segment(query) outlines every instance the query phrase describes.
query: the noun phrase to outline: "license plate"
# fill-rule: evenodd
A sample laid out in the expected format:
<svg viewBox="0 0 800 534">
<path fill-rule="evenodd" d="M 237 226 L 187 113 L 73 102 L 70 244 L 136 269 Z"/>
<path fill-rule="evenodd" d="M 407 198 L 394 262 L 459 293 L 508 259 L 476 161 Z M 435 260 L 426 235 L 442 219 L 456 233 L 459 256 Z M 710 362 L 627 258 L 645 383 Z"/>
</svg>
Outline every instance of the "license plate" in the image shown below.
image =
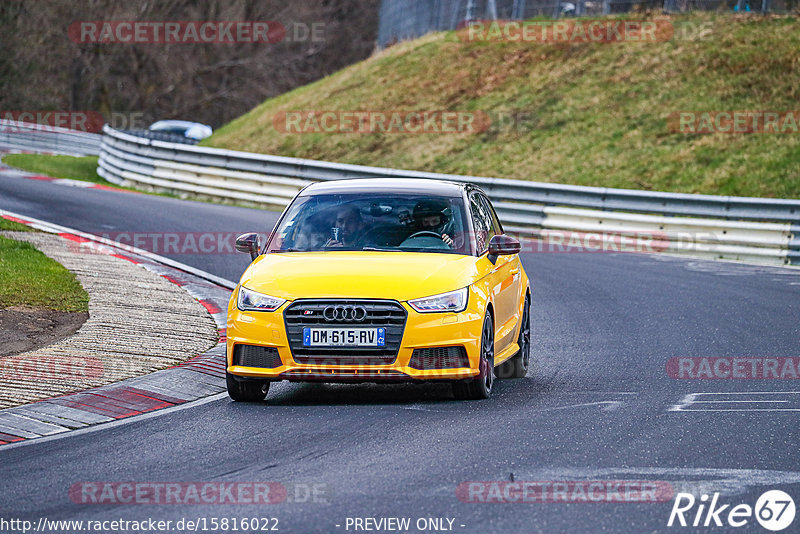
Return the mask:
<svg viewBox="0 0 800 534">
<path fill-rule="evenodd" d="M 385 347 L 385 328 L 313 328 L 307 327 L 303 329 L 303 345 L 309 347 L 351 346 L 352 347 Z"/>
</svg>

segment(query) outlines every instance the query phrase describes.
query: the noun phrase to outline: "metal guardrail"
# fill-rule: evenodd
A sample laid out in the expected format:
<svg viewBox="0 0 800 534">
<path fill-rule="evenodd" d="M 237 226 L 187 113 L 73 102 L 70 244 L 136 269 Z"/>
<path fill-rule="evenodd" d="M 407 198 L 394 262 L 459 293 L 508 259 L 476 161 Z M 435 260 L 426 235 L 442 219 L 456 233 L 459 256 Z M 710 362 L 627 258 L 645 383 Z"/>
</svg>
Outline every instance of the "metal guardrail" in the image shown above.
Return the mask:
<svg viewBox="0 0 800 534">
<path fill-rule="evenodd" d="M 172 143 L 137 137 L 105 126 L 97 173 L 113 183 L 158 189 L 228 201 L 282 207 L 304 186 L 314 181 L 369 177 L 440 179 L 472 182 L 482 187 L 492 198 L 501 220 L 510 230 L 552 241 L 556 237 L 564 243 L 564 232 L 570 232 L 571 237 L 600 235 L 605 237 L 644 234 L 658 237 L 666 251 L 705 257 L 734 259 L 786 264 L 800 264 L 800 200 L 733 197 L 656 192 L 554 184 L 482 177 L 452 175 L 364 166 L 258 154 Z"/>
<path fill-rule="evenodd" d="M 99 154 L 98 174 L 113 183 L 209 198 L 219 201 L 283 208 L 298 191 L 313 181 L 371 177 L 434 179 L 472 182 L 482 187 L 492 198 L 501 220 L 509 231 L 539 238 L 538 250 L 559 252 L 575 245 L 584 250 L 618 250 L 621 240 L 654 241 L 654 250 L 689 254 L 695 256 L 800 265 L 800 200 L 712 196 L 564 185 L 483 177 L 451 175 L 345 164 L 201 147 L 115 130 L 106 125 L 102 135 L 11 121 L 0 120 L 0 145 L 25 150 L 78 154 Z"/>
<path fill-rule="evenodd" d="M 198 144 L 198 140 L 185 137 L 180 134 L 161 131 L 143 130 L 118 130 L 118 131 L 137 137 L 147 138 L 153 140 L 157 140 L 182 144 L 194 145 Z"/>
<path fill-rule="evenodd" d="M 49 126 L 2 119 L 0 123 L 0 147 L 21 150 L 44 151 L 72 155 L 99 155 L 102 134 L 84 132 Z"/>
</svg>

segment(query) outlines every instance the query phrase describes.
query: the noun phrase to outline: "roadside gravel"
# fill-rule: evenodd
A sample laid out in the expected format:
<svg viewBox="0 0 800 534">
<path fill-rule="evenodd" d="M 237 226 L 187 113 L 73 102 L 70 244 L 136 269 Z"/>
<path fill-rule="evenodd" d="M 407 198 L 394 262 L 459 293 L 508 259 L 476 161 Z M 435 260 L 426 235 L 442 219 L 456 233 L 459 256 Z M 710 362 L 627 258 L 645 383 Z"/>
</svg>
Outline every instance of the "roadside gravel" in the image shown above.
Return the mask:
<svg viewBox="0 0 800 534">
<path fill-rule="evenodd" d="M 182 288 L 163 277 L 123 258 L 108 254 L 92 253 L 75 242 L 54 234 L 22 232 L 0 232 L 3 236 L 31 243 L 44 253 L 74 273 L 89 295 L 89 317 L 74 335 L 46 347 L 0 359 L 0 408 L 24 404 L 42 399 L 112 383 L 176 365 L 215 346 L 219 339 L 218 326 L 205 307 Z"/>
</svg>

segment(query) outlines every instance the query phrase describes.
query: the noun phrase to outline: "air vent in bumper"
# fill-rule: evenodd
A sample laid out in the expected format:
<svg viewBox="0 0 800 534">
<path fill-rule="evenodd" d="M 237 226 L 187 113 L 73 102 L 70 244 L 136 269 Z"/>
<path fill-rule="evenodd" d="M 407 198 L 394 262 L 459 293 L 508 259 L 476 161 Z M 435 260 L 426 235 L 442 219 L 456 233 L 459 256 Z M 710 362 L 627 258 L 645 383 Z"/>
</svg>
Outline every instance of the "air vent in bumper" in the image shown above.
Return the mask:
<svg viewBox="0 0 800 534">
<path fill-rule="evenodd" d="M 453 346 L 449 347 L 439 347 L 415 349 L 410 360 L 409 367 L 419 370 L 447 369 L 454 368 L 462 368 L 469 367 L 469 360 L 467 356 L 465 348 L 461 346 Z"/>
<path fill-rule="evenodd" d="M 278 352 L 277 348 L 251 345 L 238 344 L 234 346 L 233 361 L 233 365 L 262 368 L 276 368 L 281 366 L 282 362 Z"/>
</svg>

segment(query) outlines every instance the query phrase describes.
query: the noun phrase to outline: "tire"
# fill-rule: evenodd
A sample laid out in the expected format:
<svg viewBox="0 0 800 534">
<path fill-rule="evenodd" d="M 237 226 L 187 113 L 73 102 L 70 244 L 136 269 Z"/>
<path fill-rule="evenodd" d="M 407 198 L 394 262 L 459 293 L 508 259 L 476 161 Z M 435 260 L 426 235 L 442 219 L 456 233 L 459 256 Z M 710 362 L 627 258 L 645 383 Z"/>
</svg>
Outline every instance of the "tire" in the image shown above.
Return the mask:
<svg viewBox="0 0 800 534">
<path fill-rule="evenodd" d="M 497 376 L 500 378 L 525 378 L 530 367 L 530 299 L 526 295 L 524 305 L 520 331 L 518 339 L 519 351 L 511 358 L 498 366 Z"/>
<path fill-rule="evenodd" d="M 492 387 L 494 380 L 494 332 L 492 318 L 487 314 L 483 324 L 481 343 L 481 351 L 480 370 L 481 372 L 477 378 L 461 382 L 456 382 L 452 384 L 453 393 L 456 399 L 461 400 L 476 400 L 487 399 L 491 395 Z"/>
<path fill-rule="evenodd" d="M 259 402 L 264 400 L 268 393 L 270 382 L 266 381 L 250 380 L 243 381 L 237 380 L 231 373 L 226 373 L 226 383 L 228 393 L 231 399 L 238 402 Z"/>
</svg>

